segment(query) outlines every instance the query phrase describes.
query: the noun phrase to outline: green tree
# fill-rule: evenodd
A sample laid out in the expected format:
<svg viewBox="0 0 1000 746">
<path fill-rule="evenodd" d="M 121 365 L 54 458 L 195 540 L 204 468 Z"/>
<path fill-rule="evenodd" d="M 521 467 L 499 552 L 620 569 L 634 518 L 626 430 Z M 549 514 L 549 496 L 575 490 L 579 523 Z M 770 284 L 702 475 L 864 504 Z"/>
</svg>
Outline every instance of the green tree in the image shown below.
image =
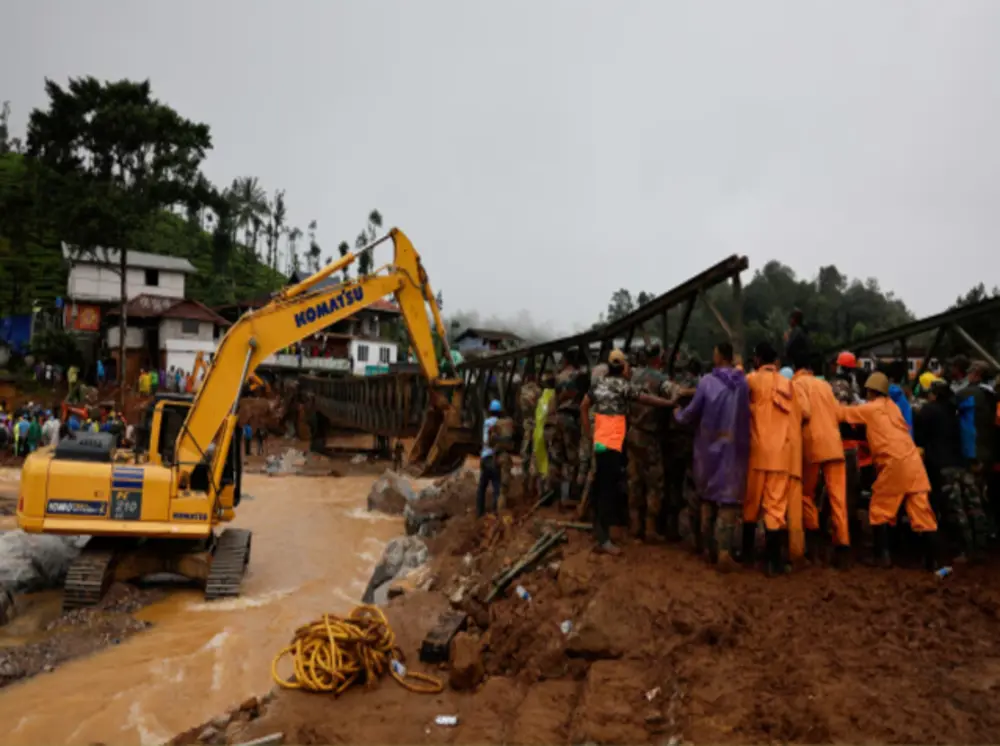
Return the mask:
<svg viewBox="0 0 1000 746">
<path fill-rule="evenodd" d="M 279 253 L 279 241 L 285 230 L 285 223 L 287 216 L 284 190 L 276 191 L 269 223 L 268 238 L 268 264 L 274 271 L 278 271 Z"/>
<path fill-rule="evenodd" d="M 300 269 L 300 261 L 297 248 L 297 244 L 302 236 L 302 231 L 297 227 L 293 227 L 288 230 L 286 234 L 286 239 L 288 255 L 288 274 L 292 274 Z"/>
<path fill-rule="evenodd" d="M 320 267 L 321 248 L 316 239 L 317 222 L 315 219 L 310 222 L 308 226 L 309 248 L 307 254 L 307 258 L 309 270 L 314 273 L 318 271 Z"/>
<path fill-rule="evenodd" d="M 268 213 L 268 206 L 266 194 L 257 177 L 244 176 L 234 180 L 229 193 L 229 197 L 233 207 L 233 217 L 232 226 L 235 231 L 242 230 L 244 234 L 244 242 L 246 250 L 256 253 L 257 236 L 263 219 Z"/>
<path fill-rule="evenodd" d="M 338 246 L 338 252 L 341 258 L 345 257 L 350 252 L 350 246 L 346 241 L 342 241 Z M 350 275 L 349 267 L 345 267 L 343 271 L 343 278 L 345 282 L 349 281 Z"/>
<path fill-rule="evenodd" d="M 46 191 L 61 198 L 58 227 L 60 235 L 78 251 L 96 255 L 101 247 L 119 247 L 117 271 L 120 277 L 121 307 L 119 329 L 119 378 L 123 380 L 125 356 L 127 249 L 136 246 L 135 239 L 159 212 L 177 205 L 208 202 L 209 196 L 199 166 L 212 145 L 209 126 L 186 119 L 170 107 L 153 98 L 149 82 L 118 81 L 102 83 L 93 77 L 71 79 L 66 89 L 49 79 L 44 83 L 49 101 L 46 109 L 35 109 L 29 117 L 26 151 L 52 174 L 46 185 Z"/>
</svg>

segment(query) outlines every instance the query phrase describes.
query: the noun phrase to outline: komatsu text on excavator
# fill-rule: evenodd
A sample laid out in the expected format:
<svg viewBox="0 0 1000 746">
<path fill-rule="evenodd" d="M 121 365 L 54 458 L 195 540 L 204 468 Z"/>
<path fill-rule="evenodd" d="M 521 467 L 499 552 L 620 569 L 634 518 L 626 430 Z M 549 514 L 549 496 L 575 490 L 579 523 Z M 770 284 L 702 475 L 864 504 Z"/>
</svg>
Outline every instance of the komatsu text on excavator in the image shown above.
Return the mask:
<svg viewBox="0 0 1000 746">
<path fill-rule="evenodd" d="M 282 290 L 269 304 L 240 318 L 223 338 L 195 396 L 163 395 L 156 397 L 146 411 L 133 451 L 116 451 L 112 434 L 84 432 L 30 455 L 23 465 L 17 524 L 26 532 L 91 536 L 69 570 L 65 585 L 64 608 L 97 604 L 112 581 L 132 579 L 157 572 L 172 572 L 204 583 L 207 599 L 237 595 L 250 557 L 251 536 L 248 530 L 228 528 L 216 534 L 219 525 L 233 520 L 240 498 L 242 464 L 238 407 L 244 385 L 258 364 L 276 351 L 353 314 L 385 296 L 394 295 L 408 329 L 411 344 L 433 393 L 425 427 L 442 430 L 456 420 L 460 383 L 451 369 L 447 378 L 441 377 L 426 306 L 442 341 L 447 338 L 432 289 L 417 252 L 403 232 L 395 229 L 363 249 L 332 263 L 299 284 Z M 352 264 L 361 253 L 391 239 L 394 246 L 394 260 L 364 277 L 333 284 L 328 279 Z M 417 440 L 421 450 L 410 458 L 433 458 L 435 433 L 421 433 Z M 446 348 L 444 363 L 452 359 Z"/>
</svg>

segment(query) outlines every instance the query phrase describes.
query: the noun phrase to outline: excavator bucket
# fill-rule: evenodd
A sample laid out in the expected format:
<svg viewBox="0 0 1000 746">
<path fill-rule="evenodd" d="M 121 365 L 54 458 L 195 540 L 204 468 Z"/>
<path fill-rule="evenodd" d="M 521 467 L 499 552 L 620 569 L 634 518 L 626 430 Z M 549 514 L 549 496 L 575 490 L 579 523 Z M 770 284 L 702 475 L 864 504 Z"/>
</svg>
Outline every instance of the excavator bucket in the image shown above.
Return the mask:
<svg viewBox="0 0 1000 746">
<path fill-rule="evenodd" d="M 445 393 L 441 391 L 430 391 L 428 407 L 425 411 L 418 434 L 410 449 L 408 456 L 408 470 L 416 476 L 432 477 L 446 475 L 460 468 L 468 457 L 476 455 L 479 448 L 479 440 L 471 428 L 463 425 L 461 415 L 461 389 L 456 387 Z"/>
</svg>

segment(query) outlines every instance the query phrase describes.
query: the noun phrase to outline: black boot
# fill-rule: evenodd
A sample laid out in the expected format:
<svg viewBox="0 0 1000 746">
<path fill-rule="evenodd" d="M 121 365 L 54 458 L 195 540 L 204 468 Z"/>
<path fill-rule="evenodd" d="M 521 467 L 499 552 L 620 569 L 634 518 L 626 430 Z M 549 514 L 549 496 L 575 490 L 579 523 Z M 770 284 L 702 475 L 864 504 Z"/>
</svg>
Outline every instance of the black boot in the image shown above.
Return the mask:
<svg viewBox="0 0 1000 746">
<path fill-rule="evenodd" d="M 928 532 L 922 532 L 920 535 L 923 558 L 925 569 L 932 572 L 938 570 L 937 545 L 937 534 L 935 530 Z"/>
<path fill-rule="evenodd" d="M 782 574 L 784 570 L 782 554 L 782 531 L 765 531 L 766 571 L 767 577 L 775 577 Z"/>
<path fill-rule="evenodd" d="M 821 540 L 822 534 L 820 530 L 807 529 L 805 537 L 806 545 L 806 558 L 814 565 L 819 563 L 821 558 L 822 553 Z"/>
<path fill-rule="evenodd" d="M 744 522 L 742 526 L 742 537 L 741 562 L 747 567 L 753 567 L 756 557 L 756 523 L 750 523 Z"/>
<path fill-rule="evenodd" d="M 845 546 L 837 545 L 834 549 L 834 554 L 833 561 L 834 567 L 841 570 L 845 570 L 849 568 L 851 564 L 851 555 L 849 546 Z"/>
<path fill-rule="evenodd" d="M 871 566 L 884 568 L 888 568 L 892 566 L 891 557 L 889 550 L 889 528 L 888 524 L 872 526 L 873 542 L 873 554 L 870 563 Z"/>
<path fill-rule="evenodd" d="M 664 531 L 664 537 L 668 542 L 673 543 L 680 542 L 682 538 L 680 528 L 679 513 L 673 509 L 665 510 Z"/>
</svg>

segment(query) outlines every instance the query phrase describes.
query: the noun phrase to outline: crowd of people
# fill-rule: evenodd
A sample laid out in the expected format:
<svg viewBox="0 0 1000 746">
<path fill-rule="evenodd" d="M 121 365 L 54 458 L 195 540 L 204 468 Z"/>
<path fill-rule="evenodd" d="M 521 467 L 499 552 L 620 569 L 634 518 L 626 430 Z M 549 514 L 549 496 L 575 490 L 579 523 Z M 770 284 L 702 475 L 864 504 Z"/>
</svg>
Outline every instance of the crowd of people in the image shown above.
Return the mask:
<svg viewBox="0 0 1000 746">
<path fill-rule="evenodd" d="M 712 370 L 704 375 L 692 367 L 670 378 L 660 349 L 653 345 L 630 355 L 613 349 L 605 362 L 587 371 L 573 350 L 564 354 L 558 373 L 526 371 L 517 396 L 524 435 L 520 451 L 527 491 L 567 506 L 590 502 L 597 550 L 615 555 L 622 551 L 612 540 L 611 527 L 627 525 L 632 536 L 641 541 L 681 540 L 680 511 L 687 506 L 694 546 L 724 570 L 756 562 L 758 524 L 763 523 L 763 560 L 770 575 L 785 570 L 787 557 L 818 556 L 830 540 L 836 566 L 849 564 L 852 524 L 848 508 L 848 482 L 857 479 L 867 500 L 875 565 L 890 565 L 891 529 L 903 513 L 927 567 L 936 566 L 946 548 L 938 538 L 939 521 L 947 530 L 952 561 L 981 560 L 996 527 L 993 502 L 999 504 L 1000 417 L 993 371 L 987 363 L 959 356 L 944 370 L 924 372 L 912 384 L 902 362 L 867 373 L 850 352 L 841 353 L 828 381 L 825 361 L 812 353 L 799 315 L 794 313 L 782 355 L 769 343 L 758 344 L 751 362 L 745 367 L 726 341 L 714 348 Z M 517 428 L 497 399 L 484 420 L 478 511 L 483 515 L 489 485 L 501 501 L 510 483 Z"/>
<path fill-rule="evenodd" d="M 67 409 L 65 419 L 61 418 L 59 414 L 32 402 L 11 412 L 7 411 L 6 401 L 0 401 L 0 452 L 10 451 L 15 457 L 24 457 L 41 447 L 49 445 L 55 446 L 70 433 L 89 432 L 108 432 L 116 436 L 121 443 L 131 438 L 130 427 L 124 417 L 113 409 L 75 407 Z"/>
<path fill-rule="evenodd" d="M 168 368 L 156 370 L 141 369 L 136 382 L 136 391 L 143 396 L 154 395 L 161 392 L 174 393 L 185 393 L 190 394 L 196 391 L 203 376 L 199 375 L 197 381 L 193 372 L 185 371 L 175 365 Z"/>
</svg>

